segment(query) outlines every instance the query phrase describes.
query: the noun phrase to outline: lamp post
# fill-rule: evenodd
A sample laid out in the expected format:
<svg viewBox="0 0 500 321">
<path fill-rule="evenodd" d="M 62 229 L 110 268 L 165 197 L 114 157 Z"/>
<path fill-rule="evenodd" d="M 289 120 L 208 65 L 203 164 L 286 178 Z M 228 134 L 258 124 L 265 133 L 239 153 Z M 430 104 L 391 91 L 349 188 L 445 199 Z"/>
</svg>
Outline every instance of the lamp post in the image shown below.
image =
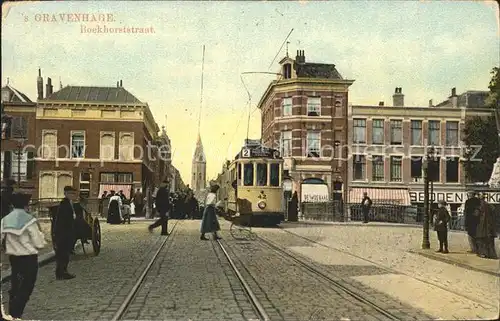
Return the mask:
<svg viewBox="0 0 500 321">
<path fill-rule="evenodd" d="M 429 179 L 429 166 L 433 177 L 435 169 L 434 165 L 436 154 L 435 149 L 432 145 L 427 151 L 426 157 L 423 164 L 424 186 L 424 211 L 423 234 L 422 249 L 430 249 L 429 231 L 430 223 L 430 219 L 429 188 L 429 181 L 432 185 L 432 180 Z M 429 164 L 430 161 L 433 164 Z"/>
<path fill-rule="evenodd" d="M 22 137 L 16 138 L 17 156 L 17 187 L 20 188 L 21 186 L 21 157 L 25 155 L 23 154 L 25 153 L 21 154 L 23 149 L 25 139 L 26 139 L 23 134 Z"/>
</svg>

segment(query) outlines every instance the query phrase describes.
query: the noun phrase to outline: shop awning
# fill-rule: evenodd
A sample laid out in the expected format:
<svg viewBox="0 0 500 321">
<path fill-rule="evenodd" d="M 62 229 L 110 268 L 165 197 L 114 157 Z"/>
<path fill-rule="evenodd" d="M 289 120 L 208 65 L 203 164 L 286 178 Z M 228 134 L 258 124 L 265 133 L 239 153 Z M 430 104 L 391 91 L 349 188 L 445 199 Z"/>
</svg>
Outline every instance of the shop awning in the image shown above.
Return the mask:
<svg viewBox="0 0 500 321">
<path fill-rule="evenodd" d="M 102 198 L 101 197 L 104 191 L 107 191 L 108 193 L 113 190 L 117 193 L 122 189 L 123 193 L 127 199 L 130 199 L 132 186 L 131 184 L 100 184 L 98 198 Z"/>
<path fill-rule="evenodd" d="M 349 198 L 348 202 L 351 204 L 360 204 L 362 200 L 364 191 L 366 192 L 372 201 L 374 205 L 379 204 L 389 204 L 409 206 L 411 204 L 409 192 L 407 189 L 398 189 L 376 188 L 350 188 L 349 194 Z"/>
</svg>

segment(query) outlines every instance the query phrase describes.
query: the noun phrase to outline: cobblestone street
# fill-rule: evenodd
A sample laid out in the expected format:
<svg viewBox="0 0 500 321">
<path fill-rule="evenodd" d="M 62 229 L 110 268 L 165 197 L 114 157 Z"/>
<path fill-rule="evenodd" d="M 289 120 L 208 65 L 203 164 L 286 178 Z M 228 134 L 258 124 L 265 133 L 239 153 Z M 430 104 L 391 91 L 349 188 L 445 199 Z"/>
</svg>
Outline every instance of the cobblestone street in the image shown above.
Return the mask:
<svg viewBox="0 0 500 321">
<path fill-rule="evenodd" d="M 220 219 L 224 247 L 270 320 L 389 320 L 374 305 L 400 320 L 435 319 L 485 319 L 494 317 L 496 312 L 494 300 L 483 302 L 488 294 L 494 299 L 494 290 L 497 286 L 495 277 L 404 252 L 408 240 L 399 234 L 412 235 L 403 228 L 381 228 L 376 231 L 374 226 L 305 226 L 284 224 L 284 228 L 252 228 L 254 234 L 241 232 L 237 240 L 229 231 L 229 223 Z M 217 242 L 199 240 L 199 221 L 172 221 L 168 224 L 172 232 L 122 317 L 127 320 L 246 320 L 259 319 L 259 315 L 246 291 Z M 24 319 L 59 320 L 108 320 L 113 318 L 164 239 L 157 230 L 151 235 L 146 228 L 149 222 L 134 221 L 129 225 L 102 225 L 103 239 L 101 253 L 97 256 L 79 253 L 73 257 L 68 270 L 78 276 L 70 281 L 55 281 L 53 263 L 40 267 L 36 288 L 25 311 Z M 343 287 L 371 303 L 362 302 L 344 290 Z M 6 306 L 8 283 L 3 283 L 2 289 Z M 267 241 L 279 246 L 280 252 L 270 246 Z M 449 290 L 434 283 L 439 279 Z M 456 284 L 462 275 L 464 285 Z M 391 242 L 390 231 L 398 242 Z M 394 243 L 396 247 L 391 251 L 387 248 Z"/>
</svg>

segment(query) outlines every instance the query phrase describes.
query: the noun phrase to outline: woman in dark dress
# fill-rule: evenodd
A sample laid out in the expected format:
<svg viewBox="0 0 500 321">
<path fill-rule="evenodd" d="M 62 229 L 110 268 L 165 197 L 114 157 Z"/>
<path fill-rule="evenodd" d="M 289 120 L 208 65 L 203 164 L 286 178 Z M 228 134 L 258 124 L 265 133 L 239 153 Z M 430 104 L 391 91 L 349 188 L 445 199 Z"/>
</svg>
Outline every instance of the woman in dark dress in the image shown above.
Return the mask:
<svg viewBox="0 0 500 321">
<path fill-rule="evenodd" d="M 201 235 L 200 240 L 209 240 L 205 237 L 205 233 L 213 233 L 215 239 L 221 239 L 216 232 L 220 230 L 220 226 L 216 214 L 216 197 L 217 199 L 216 193 L 220 187 L 216 184 L 212 182 L 210 184 L 210 192 L 207 196 L 204 209 L 201 226 Z"/>
<path fill-rule="evenodd" d="M 121 197 L 118 195 L 113 191 L 111 191 L 111 196 L 109 200 L 108 212 L 107 223 L 112 224 L 120 224 L 122 223 L 121 210 Z"/>
</svg>

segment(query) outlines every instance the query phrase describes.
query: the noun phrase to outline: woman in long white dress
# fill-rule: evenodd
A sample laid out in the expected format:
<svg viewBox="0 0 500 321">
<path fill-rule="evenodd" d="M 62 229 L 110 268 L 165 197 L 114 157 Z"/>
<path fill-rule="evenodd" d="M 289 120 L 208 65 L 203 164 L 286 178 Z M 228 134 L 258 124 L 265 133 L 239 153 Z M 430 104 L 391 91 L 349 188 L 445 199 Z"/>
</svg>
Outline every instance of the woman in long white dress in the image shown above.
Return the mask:
<svg viewBox="0 0 500 321">
<path fill-rule="evenodd" d="M 220 239 L 217 233 L 221 229 L 217 218 L 216 211 L 217 196 L 216 193 L 220 187 L 216 184 L 211 182 L 210 187 L 210 193 L 206 196 L 205 207 L 203 214 L 201 225 L 201 235 L 200 240 L 209 240 L 205 237 L 205 233 L 213 233 L 215 239 Z"/>
</svg>

